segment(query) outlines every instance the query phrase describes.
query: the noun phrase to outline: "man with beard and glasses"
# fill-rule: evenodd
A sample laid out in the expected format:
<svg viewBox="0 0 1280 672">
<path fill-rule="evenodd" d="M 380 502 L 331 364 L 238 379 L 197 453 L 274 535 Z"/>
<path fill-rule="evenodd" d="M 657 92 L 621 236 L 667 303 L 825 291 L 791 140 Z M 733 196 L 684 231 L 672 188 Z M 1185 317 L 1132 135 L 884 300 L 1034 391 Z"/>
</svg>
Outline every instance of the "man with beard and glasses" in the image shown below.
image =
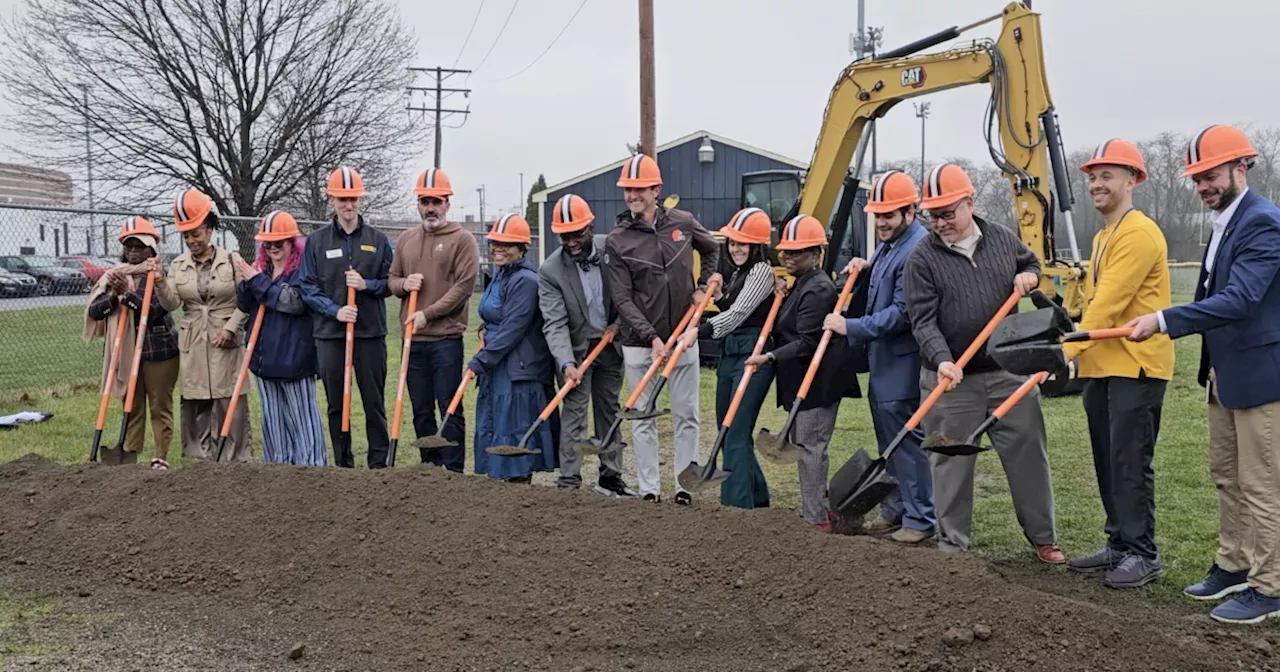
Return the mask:
<svg viewBox="0 0 1280 672">
<path fill-rule="evenodd" d="M 453 191 L 444 170 L 432 168 L 419 175 L 414 188 L 422 224 L 404 232 L 398 240 L 389 274 L 389 284 L 392 294 L 406 298 L 411 291 L 418 290 L 417 309 L 409 315 L 408 301 L 402 298 L 400 313 L 401 324 L 413 321 L 413 332 L 406 385 L 412 406 L 414 431 L 418 439 L 437 433 L 436 406 L 443 420 L 453 395 L 462 379 L 464 359 L 462 339 L 468 323 L 470 297 L 474 291 L 479 267 L 478 249 L 475 236 L 447 218 Z M 455 445 L 437 450 L 419 447 L 421 463 L 441 466 L 460 474 L 464 467 L 466 429 L 463 409 L 460 405 L 449 418 L 442 435 Z"/>
<path fill-rule="evenodd" d="M 1105 572 L 1101 583 L 1112 588 L 1138 588 L 1158 578 L 1162 570 L 1155 542 L 1155 496 L 1152 464 L 1166 388 L 1173 375 L 1175 357 L 1173 341 L 1162 335 L 1141 344 L 1119 339 L 1064 344 L 1063 348 L 1066 361 L 1078 360 L 1077 377 L 1084 379 L 1083 403 L 1089 427 L 1096 477 L 1105 513 L 1106 544 L 1097 552 L 1069 560 L 1068 569 L 1083 573 Z M 1103 215 L 1104 226 L 1093 238 L 1089 277 L 1085 284 L 1085 306 L 1079 330 L 1116 328 L 1140 315 L 1171 307 L 1171 292 L 1166 239 L 1155 222 L 1133 206 L 1133 189 L 1148 178 L 1140 151 L 1131 143 L 1118 137 L 1102 143 L 1080 169 L 1088 175 L 1089 192 L 1095 208 Z"/>
<path fill-rule="evenodd" d="M 1134 329 L 1129 338 L 1139 343 L 1162 333 L 1174 339 L 1197 333 L 1203 335 L 1198 381 L 1207 388 L 1210 472 L 1219 498 L 1219 547 L 1205 580 L 1185 589 L 1186 596 L 1201 600 L 1216 600 L 1238 592 L 1239 596 L 1212 609 L 1210 617 L 1227 623 L 1255 623 L 1280 616 L 1280 430 L 1280 257 L 1280 211 L 1273 202 L 1247 187 L 1247 172 L 1258 154 L 1242 130 L 1215 124 L 1198 133 L 1188 145 L 1182 177 L 1191 177 L 1204 204 L 1210 208 L 1213 233 L 1205 253 L 1194 302 L 1137 317 L 1124 326 Z"/>
<path fill-rule="evenodd" d="M 561 410 L 560 472 L 557 487 L 576 489 L 580 487 L 583 458 L 573 451 L 572 444 L 587 440 L 589 401 L 593 412 L 595 438 L 601 440 L 616 418 L 624 365 L 620 348 L 615 343 L 605 347 L 586 371 L 579 371 L 579 365 L 596 346 L 608 325 L 617 318 L 600 263 L 606 236 L 595 234 L 593 214 L 586 200 L 569 193 L 556 202 L 553 211 L 552 232 L 560 236 L 561 246 L 548 257 L 538 270 L 539 306 L 544 318 L 543 333 L 565 385 L 574 380 L 577 384 L 564 398 Z M 622 477 L 621 447 L 601 453 L 596 489 L 599 494 L 614 497 L 633 497 L 637 494 L 629 488 Z"/>
</svg>

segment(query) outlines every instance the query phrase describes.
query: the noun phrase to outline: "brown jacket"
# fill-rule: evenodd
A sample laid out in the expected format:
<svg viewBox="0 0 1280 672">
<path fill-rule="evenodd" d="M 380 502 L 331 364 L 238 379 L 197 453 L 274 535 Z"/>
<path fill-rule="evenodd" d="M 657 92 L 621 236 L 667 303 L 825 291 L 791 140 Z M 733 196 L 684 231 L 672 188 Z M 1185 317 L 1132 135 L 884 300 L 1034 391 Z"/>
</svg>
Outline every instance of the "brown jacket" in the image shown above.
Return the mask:
<svg viewBox="0 0 1280 672">
<path fill-rule="evenodd" d="M 415 273 L 423 274 L 423 282 L 418 294 L 417 309 L 425 314 L 427 324 L 412 337 L 416 341 L 432 341 L 461 336 L 467 328 L 469 299 L 473 293 L 479 266 L 479 255 L 475 236 L 454 222 L 447 222 L 434 231 L 427 230 L 425 226 L 417 226 L 404 232 L 397 241 L 388 281 L 391 292 L 400 298 L 410 295 L 404 287 L 405 278 Z M 401 302 L 400 323 L 404 323 L 409 317 L 407 300 Z"/>
<path fill-rule="evenodd" d="M 649 347 L 654 338 L 668 339 L 692 301 L 692 295 L 696 288 L 694 280 L 694 250 L 701 254 L 701 272 L 696 285 L 702 286 L 717 268 L 719 246 L 713 237 L 689 212 L 666 208 L 658 205 L 654 227 L 639 222 L 628 212 L 618 215 L 616 226 L 606 236 L 604 261 L 608 291 L 621 318 L 620 343 L 625 346 Z"/>
<path fill-rule="evenodd" d="M 249 317 L 237 308 L 237 278 L 232 253 L 216 246 L 208 288 L 209 300 L 201 300 L 198 287 L 198 271 L 189 251 L 177 256 L 170 265 L 168 282 L 155 285 L 163 305 L 173 305 L 181 301 L 182 317 L 179 330 L 180 368 L 180 390 L 182 399 L 226 399 L 232 396 L 245 351 L 245 336 L 242 330 Z M 211 344 L 213 335 L 224 329 L 236 335 L 230 348 L 218 348 Z M 246 385 L 240 394 L 247 394 L 250 385 Z"/>
</svg>

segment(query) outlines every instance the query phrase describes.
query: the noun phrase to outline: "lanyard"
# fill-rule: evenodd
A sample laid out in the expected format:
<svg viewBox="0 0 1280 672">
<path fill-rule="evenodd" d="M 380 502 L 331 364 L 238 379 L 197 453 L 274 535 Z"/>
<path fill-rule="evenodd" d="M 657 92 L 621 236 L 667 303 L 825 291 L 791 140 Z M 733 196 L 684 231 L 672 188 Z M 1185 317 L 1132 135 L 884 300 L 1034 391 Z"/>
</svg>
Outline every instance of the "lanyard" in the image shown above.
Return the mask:
<svg viewBox="0 0 1280 672">
<path fill-rule="evenodd" d="M 1094 266 L 1092 280 L 1093 287 L 1096 289 L 1101 273 L 1101 262 L 1108 246 L 1114 236 L 1127 216 L 1136 208 L 1130 207 L 1122 216 L 1108 236 L 1097 256 L 1097 261 Z"/>
</svg>

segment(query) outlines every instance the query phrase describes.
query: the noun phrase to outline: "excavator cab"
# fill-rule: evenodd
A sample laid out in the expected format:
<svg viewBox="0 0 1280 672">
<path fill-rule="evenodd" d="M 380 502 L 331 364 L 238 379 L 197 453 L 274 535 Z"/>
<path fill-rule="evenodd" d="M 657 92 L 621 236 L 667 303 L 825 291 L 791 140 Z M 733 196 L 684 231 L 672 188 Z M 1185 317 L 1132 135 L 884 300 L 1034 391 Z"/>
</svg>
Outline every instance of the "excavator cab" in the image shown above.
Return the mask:
<svg viewBox="0 0 1280 672">
<path fill-rule="evenodd" d="M 785 275 L 775 249 L 780 239 L 782 226 L 799 212 L 800 195 L 805 175 L 804 171 L 779 169 L 751 172 L 742 174 L 741 208 L 757 207 L 769 214 L 773 227 L 769 258 L 780 278 Z M 824 261 L 824 270 L 834 275 L 856 256 L 865 256 L 866 219 L 862 209 L 867 199 L 867 190 L 849 174 L 839 193 L 837 208 L 828 222 L 827 231 L 830 242 L 828 254 Z"/>
</svg>

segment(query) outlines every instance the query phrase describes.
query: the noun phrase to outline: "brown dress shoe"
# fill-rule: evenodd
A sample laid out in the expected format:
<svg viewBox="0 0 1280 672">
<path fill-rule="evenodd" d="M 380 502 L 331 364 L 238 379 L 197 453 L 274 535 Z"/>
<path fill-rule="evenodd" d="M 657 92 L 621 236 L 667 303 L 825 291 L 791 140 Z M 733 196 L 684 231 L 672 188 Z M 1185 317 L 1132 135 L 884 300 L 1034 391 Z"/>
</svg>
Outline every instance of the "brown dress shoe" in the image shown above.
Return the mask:
<svg viewBox="0 0 1280 672">
<path fill-rule="evenodd" d="M 1067 560 L 1063 552 L 1058 545 L 1052 544 L 1036 544 L 1036 553 L 1041 561 L 1051 564 L 1063 564 Z"/>
</svg>

